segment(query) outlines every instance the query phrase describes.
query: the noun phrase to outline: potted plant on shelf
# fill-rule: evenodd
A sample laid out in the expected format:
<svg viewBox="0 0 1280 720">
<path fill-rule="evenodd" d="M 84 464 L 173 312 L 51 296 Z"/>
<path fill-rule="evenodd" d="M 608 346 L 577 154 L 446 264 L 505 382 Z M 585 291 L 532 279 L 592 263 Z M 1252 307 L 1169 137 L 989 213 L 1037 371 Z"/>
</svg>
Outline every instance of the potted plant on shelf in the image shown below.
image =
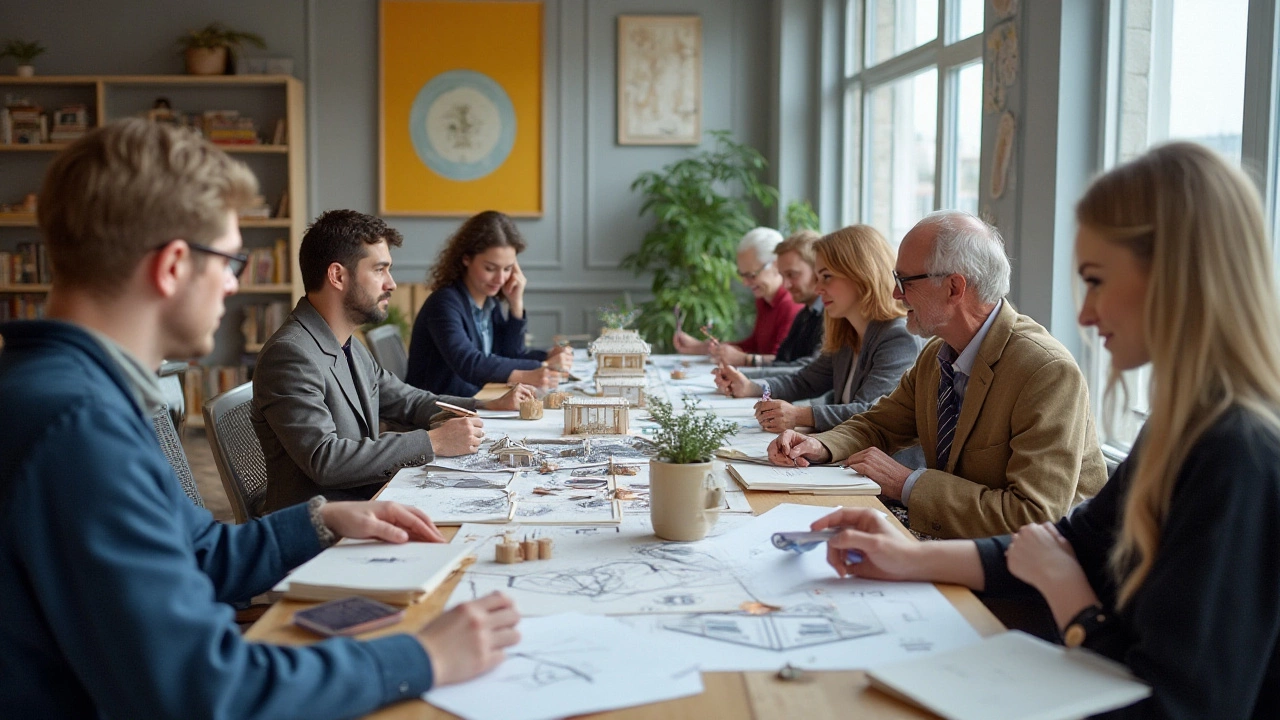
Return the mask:
<svg viewBox="0 0 1280 720">
<path fill-rule="evenodd" d="M 639 249 L 622 260 L 622 266 L 639 274 L 653 272 L 652 299 L 640 304 L 639 332 L 662 352 L 669 352 L 676 328 L 674 309 L 679 307 L 686 331 L 711 324 L 731 334 L 742 314 L 740 301 L 734 289 L 736 248 L 743 234 L 758 224 L 755 208 L 771 206 L 777 199 L 777 191 L 761 179 L 768 164 L 755 149 L 732 140 L 728 131 L 711 131 L 715 146 L 657 170 L 644 172 L 630 186 L 642 196 L 641 216 L 652 213 L 656 223 L 642 240 Z"/>
<path fill-rule="evenodd" d="M 685 397 L 684 412 L 677 415 L 670 403 L 651 397 L 648 402 L 649 413 L 659 428 L 652 439 L 658 450 L 657 455 L 650 460 L 650 511 L 655 534 L 664 539 L 680 541 L 694 541 L 705 536 L 718 517 L 718 512 L 723 500 L 723 489 L 715 480 L 713 474 L 713 453 L 720 448 L 725 439 L 737 432 L 738 424 L 701 411 L 700 404 Z"/>
<path fill-rule="evenodd" d="M 7 57 L 13 57 L 17 63 L 16 75 L 20 77 L 33 77 L 36 70 L 32 64 L 33 60 L 45 52 L 46 48 L 35 41 L 28 42 L 14 39 L 7 41 L 0 51 L 0 58 Z"/>
<path fill-rule="evenodd" d="M 246 42 L 260 49 L 267 48 L 264 39 L 258 34 L 233 30 L 218 22 L 214 22 L 201 29 L 189 31 L 178 39 L 178 43 L 184 52 L 187 73 L 195 75 L 217 75 L 227 72 L 228 60 L 232 52 Z"/>
</svg>

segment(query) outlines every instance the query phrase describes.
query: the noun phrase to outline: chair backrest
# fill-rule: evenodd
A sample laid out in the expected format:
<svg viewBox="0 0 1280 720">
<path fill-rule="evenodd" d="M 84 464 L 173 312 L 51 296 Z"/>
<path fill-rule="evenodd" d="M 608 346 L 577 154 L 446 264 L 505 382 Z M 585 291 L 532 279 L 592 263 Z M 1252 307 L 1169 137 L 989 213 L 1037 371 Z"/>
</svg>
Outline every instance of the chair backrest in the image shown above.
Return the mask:
<svg viewBox="0 0 1280 720">
<path fill-rule="evenodd" d="M 174 471 L 184 491 L 197 507 L 205 507 L 199 492 L 179 435 L 172 422 L 171 409 L 168 405 L 163 405 L 152 415 L 152 423 L 161 448 Z"/>
<path fill-rule="evenodd" d="M 402 337 L 397 326 L 390 323 L 373 328 L 364 334 L 370 351 L 376 361 L 385 369 L 401 380 L 405 379 L 407 372 L 407 355 Z"/>
<path fill-rule="evenodd" d="M 189 366 L 186 362 L 164 361 L 158 370 L 159 384 L 165 401 L 168 405 L 172 423 L 180 439 L 186 421 L 186 397 L 183 385 L 183 378 Z"/>
<path fill-rule="evenodd" d="M 260 443 L 250 421 L 250 412 L 252 397 L 252 383 L 246 383 L 205 401 L 202 409 L 207 435 L 218 470 L 237 524 L 258 516 L 255 509 L 266 490 L 267 474 L 264 456 Z"/>
</svg>

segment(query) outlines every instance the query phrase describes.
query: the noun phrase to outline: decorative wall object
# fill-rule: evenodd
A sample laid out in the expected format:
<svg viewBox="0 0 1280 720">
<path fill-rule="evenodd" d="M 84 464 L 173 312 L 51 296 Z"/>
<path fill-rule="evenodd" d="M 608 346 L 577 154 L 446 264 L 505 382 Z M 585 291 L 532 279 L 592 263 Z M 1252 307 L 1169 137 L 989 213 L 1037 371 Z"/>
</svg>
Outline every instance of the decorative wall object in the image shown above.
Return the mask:
<svg viewBox="0 0 1280 720">
<path fill-rule="evenodd" d="M 381 1 L 380 92 L 380 169 L 379 212 L 388 215 L 466 216 L 493 208 L 517 217 L 536 217 L 542 214 L 542 4 L 538 2 L 422 2 L 387 0 Z"/>
<path fill-rule="evenodd" d="M 1011 20 L 994 27 L 987 33 L 987 50 L 984 62 L 984 111 L 990 113 L 1004 111 L 1007 91 L 1017 80 L 1019 61 L 1018 36 L 1015 22 Z"/>
<path fill-rule="evenodd" d="M 700 143 L 702 98 L 701 78 L 702 58 L 701 19 L 697 16 L 622 16 L 618 18 L 618 144 L 681 145 L 696 145 Z"/>
<path fill-rule="evenodd" d="M 992 198 L 999 198 L 1004 194 L 1007 183 L 1007 175 L 1013 152 L 1013 144 L 1016 137 L 1016 118 L 1012 112 L 1006 111 L 1000 119 L 992 162 L 990 192 Z"/>
</svg>

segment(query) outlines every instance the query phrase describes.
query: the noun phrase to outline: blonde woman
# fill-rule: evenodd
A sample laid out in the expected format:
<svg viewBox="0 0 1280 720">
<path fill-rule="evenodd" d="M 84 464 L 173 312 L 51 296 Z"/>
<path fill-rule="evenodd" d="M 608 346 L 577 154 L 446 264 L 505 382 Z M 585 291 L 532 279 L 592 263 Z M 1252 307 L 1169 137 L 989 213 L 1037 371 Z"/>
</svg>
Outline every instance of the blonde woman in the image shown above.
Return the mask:
<svg viewBox="0 0 1280 720">
<path fill-rule="evenodd" d="M 1086 292 L 1079 321 L 1096 329 L 1111 353 L 1113 385 L 1120 371 L 1152 365 L 1151 415 L 1131 454 L 1096 497 L 1056 524 L 1029 524 L 1013 535 L 973 541 L 911 543 L 872 510 L 841 510 L 815 523 L 814 528 L 845 528 L 830 541 L 829 559 L 840 576 L 955 582 L 989 593 L 1039 593 L 1047 602 L 1067 644 L 1083 645 L 1122 662 L 1155 690 L 1150 698 L 1107 717 L 1266 718 L 1280 717 L 1280 305 L 1260 202 L 1250 181 L 1212 152 L 1197 145 L 1181 143 L 1162 146 L 1096 180 L 1077 207 L 1076 257 Z M 841 557 L 845 549 L 859 549 L 866 560 L 847 565 Z"/>
<path fill-rule="evenodd" d="M 826 431 L 866 409 L 897 386 L 903 373 L 915 363 L 920 347 L 918 339 L 906 330 L 904 309 L 894 298 L 894 252 L 880 233 L 868 225 L 853 225 L 829 234 L 814 244 L 818 296 L 822 300 L 825 316 L 825 336 L 821 354 L 812 363 L 792 373 L 753 381 L 735 368 L 723 364 L 715 370 L 716 382 L 721 391 L 734 397 L 761 397 L 766 381 L 772 398 L 756 404 L 756 417 L 765 431 L 778 432 L 800 426 Z M 834 397 L 829 404 L 805 407 L 793 405 L 791 401 L 816 398 L 830 392 Z"/>
</svg>

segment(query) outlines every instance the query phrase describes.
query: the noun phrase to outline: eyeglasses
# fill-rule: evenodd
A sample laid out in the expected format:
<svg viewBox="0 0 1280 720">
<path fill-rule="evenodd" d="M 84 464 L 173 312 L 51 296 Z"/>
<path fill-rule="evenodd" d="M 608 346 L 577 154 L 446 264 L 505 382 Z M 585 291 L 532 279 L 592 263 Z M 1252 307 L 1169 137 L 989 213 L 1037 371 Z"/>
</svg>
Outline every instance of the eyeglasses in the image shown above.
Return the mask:
<svg viewBox="0 0 1280 720">
<path fill-rule="evenodd" d="M 760 274 L 773 264 L 773 260 L 764 264 L 757 271 L 745 273 L 740 270 L 738 270 L 737 274 L 743 281 L 748 282 L 754 281 Z"/>
<path fill-rule="evenodd" d="M 901 276 L 898 272 L 894 271 L 893 273 L 898 292 L 905 295 L 906 288 L 906 284 L 922 279 L 928 278 L 947 277 L 951 273 L 926 273 L 909 276 Z"/>
<path fill-rule="evenodd" d="M 188 241 L 188 247 L 196 251 L 221 257 L 227 259 L 226 271 L 234 277 L 239 278 L 246 268 L 249 258 L 247 254 L 241 253 L 235 254 L 227 253 L 205 245 Z M 168 241 L 157 246 L 152 250 L 158 250 L 166 246 L 173 241 Z"/>
</svg>

